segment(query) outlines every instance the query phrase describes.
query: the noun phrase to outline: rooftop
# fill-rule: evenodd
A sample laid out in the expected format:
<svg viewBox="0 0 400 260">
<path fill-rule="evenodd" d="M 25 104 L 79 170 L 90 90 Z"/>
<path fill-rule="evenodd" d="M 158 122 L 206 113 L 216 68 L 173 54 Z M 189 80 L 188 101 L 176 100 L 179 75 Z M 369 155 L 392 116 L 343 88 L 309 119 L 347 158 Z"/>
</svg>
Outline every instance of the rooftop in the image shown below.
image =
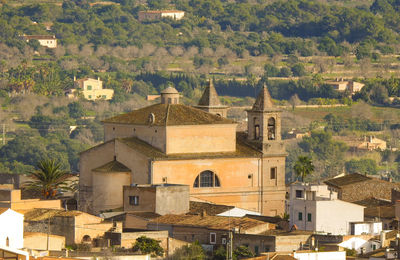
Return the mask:
<svg viewBox="0 0 400 260">
<path fill-rule="evenodd" d="M 324 181 L 324 183 L 330 186 L 338 187 L 339 188 L 343 186 L 352 184 L 365 181 L 371 180 L 371 178 L 367 177 L 367 176 L 355 173 L 347 175 L 346 175 L 342 177 L 335 178 Z"/>
<path fill-rule="evenodd" d="M 188 226 L 204 228 L 222 230 L 228 230 L 234 227 L 238 227 L 240 226 L 242 230 L 246 230 L 261 225 L 266 225 L 267 223 L 260 221 L 244 217 L 245 218 L 229 217 L 215 216 L 183 215 L 176 215 L 168 214 L 155 219 L 151 221 L 151 223 L 176 225 L 181 226 Z"/>
<path fill-rule="evenodd" d="M 190 205 L 189 214 L 196 215 L 200 215 L 204 213 L 204 211 L 207 215 L 211 216 L 214 216 L 227 211 L 235 207 L 233 206 L 221 205 L 208 203 L 204 202 L 190 201 Z"/>
<path fill-rule="evenodd" d="M 368 207 L 364 209 L 364 216 L 370 218 L 379 218 L 394 219 L 395 217 L 395 207 L 391 205 L 389 206 L 382 206 L 372 207 Z"/>
<path fill-rule="evenodd" d="M 108 173 L 125 172 L 131 172 L 131 170 L 127 167 L 121 163 L 115 160 L 110 162 L 109 162 L 97 168 L 93 169 L 93 171 L 98 172 Z"/>
<path fill-rule="evenodd" d="M 138 12 L 145 13 L 184 13 L 184 11 L 178 10 L 148 10 L 146 11 L 140 11 Z"/>
<path fill-rule="evenodd" d="M 177 125 L 193 125 L 216 124 L 235 124 L 235 122 L 231 120 L 215 115 L 206 112 L 192 107 L 181 104 L 156 104 L 144 108 L 110 118 L 103 121 L 105 123 L 115 123 L 122 124 L 143 125 L 166 126 Z M 154 121 L 150 124 L 149 117 L 152 113 L 154 116 Z"/>
<path fill-rule="evenodd" d="M 259 151 L 243 142 L 239 139 L 237 139 L 236 148 L 236 152 L 229 152 L 207 153 L 196 153 L 174 154 L 166 154 L 160 150 L 141 140 L 135 137 L 130 137 L 126 138 L 117 139 L 117 140 L 134 149 L 139 151 L 148 157 L 157 160 L 168 160 L 191 159 L 230 158 L 241 158 L 258 157 L 262 155 Z"/>
<path fill-rule="evenodd" d="M 54 209 L 32 209 L 34 210 L 29 210 L 24 213 L 25 219 L 27 221 L 39 221 L 54 217 L 71 217 L 78 216 L 82 214 L 88 214 L 80 211 L 69 211 Z"/>
<path fill-rule="evenodd" d="M 195 107 L 224 107 L 226 106 L 222 106 L 220 102 L 219 97 L 214 86 L 212 79 L 210 79 L 209 84 L 205 89 L 202 96 L 199 101 L 198 105 Z"/>
<path fill-rule="evenodd" d="M 22 35 L 22 37 L 24 37 L 26 39 L 38 39 L 36 40 L 45 39 L 56 39 L 55 35 Z"/>
<path fill-rule="evenodd" d="M 367 207 L 385 206 L 388 206 L 392 204 L 390 200 L 381 199 L 373 197 L 362 200 L 353 202 L 353 203 Z"/>
<path fill-rule="evenodd" d="M 258 111 L 265 112 L 276 111 L 280 111 L 280 109 L 276 108 L 273 104 L 272 99 L 270 95 L 266 86 L 264 85 L 263 89 L 262 89 L 258 95 L 254 104 L 251 110 L 249 111 Z"/>
</svg>

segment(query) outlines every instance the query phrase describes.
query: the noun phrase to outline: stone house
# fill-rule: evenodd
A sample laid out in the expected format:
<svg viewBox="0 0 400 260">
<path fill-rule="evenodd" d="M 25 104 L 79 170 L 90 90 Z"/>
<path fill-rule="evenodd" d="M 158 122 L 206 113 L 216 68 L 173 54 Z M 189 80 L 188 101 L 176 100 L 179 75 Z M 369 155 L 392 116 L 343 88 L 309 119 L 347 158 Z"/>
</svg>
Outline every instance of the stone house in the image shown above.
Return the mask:
<svg viewBox="0 0 400 260">
<path fill-rule="evenodd" d="M 25 34 L 21 37 L 27 42 L 29 42 L 31 40 L 37 40 L 41 46 L 43 46 L 49 48 L 57 48 L 57 40 L 55 36 L 56 35 L 25 35 Z"/>
<path fill-rule="evenodd" d="M 82 95 L 85 99 L 90 100 L 108 100 L 112 99 L 114 93 L 114 89 L 104 89 L 103 87 L 103 83 L 100 79 L 100 78 L 95 79 L 89 78 L 84 78 L 76 80 L 75 76 L 74 79 L 74 88 L 70 89 L 65 92 L 65 95 L 70 98 L 76 98 L 78 93 Z"/>
<path fill-rule="evenodd" d="M 224 117 L 185 105 L 179 104 L 179 93 L 173 88 L 167 88 L 161 92 L 161 104 L 156 104 L 104 120 L 105 139 L 103 143 L 80 154 L 80 164 L 79 209 L 88 212 L 98 212 L 123 207 L 122 187 L 139 184 L 188 184 L 190 197 L 217 204 L 225 204 L 271 216 L 284 214 L 285 194 L 285 161 L 286 153 L 281 136 L 281 111 L 273 106 L 271 98 L 265 86 L 258 96 L 255 103 L 248 113 L 247 133 L 236 133 L 236 123 Z M 207 95 L 216 95 L 216 91 L 210 90 Z M 215 106 L 210 103 L 210 109 Z M 214 97 L 206 99 L 214 100 Z"/>
<path fill-rule="evenodd" d="M 355 173 L 341 177 L 333 178 L 323 182 L 328 185 L 329 189 L 330 190 L 338 193 L 338 199 L 349 202 L 354 202 L 361 201 L 366 199 L 375 198 L 382 199 L 391 200 L 392 189 L 400 188 L 400 183 L 395 183 L 378 179 Z"/>
<path fill-rule="evenodd" d="M 122 228 L 122 226 L 117 227 L 117 224 L 110 222 L 105 222 L 102 218 L 79 211 L 70 211 L 50 209 L 36 209 L 25 212 L 25 228 L 26 232 L 37 232 L 45 233 L 49 232 L 54 235 L 64 236 L 66 245 L 78 244 L 84 242 L 90 243 L 95 239 L 103 236 L 106 231 L 117 228 Z"/>
<path fill-rule="evenodd" d="M 334 81 L 329 81 L 325 83 L 333 87 L 334 89 L 341 92 L 348 91 L 352 94 L 354 94 L 360 91 L 365 85 L 365 84 L 353 81 L 346 81 L 341 78 L 342 79 L 337 79 Z"/>
<path fill-rule="evenodd" d="M 179 20 L 183 18 L 185 14 L 185 12 L 184 11 L 174 10 L 150 10 L 146 11 L 139 11 L 138 15 L 138 19 L 140 22 L 145 21 L 159 20 L 163 18 L 170 18 L 175 20 Z"/>
</svg>

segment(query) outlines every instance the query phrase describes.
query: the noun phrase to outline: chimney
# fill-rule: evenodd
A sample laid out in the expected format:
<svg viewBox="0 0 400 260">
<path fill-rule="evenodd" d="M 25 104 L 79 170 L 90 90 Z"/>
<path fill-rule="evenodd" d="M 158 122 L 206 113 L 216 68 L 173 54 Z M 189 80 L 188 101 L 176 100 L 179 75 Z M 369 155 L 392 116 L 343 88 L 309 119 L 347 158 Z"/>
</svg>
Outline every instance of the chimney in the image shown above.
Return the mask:
<svg viewBox="0 0 400 260">
<path fill-rule="evenodd" d="M 207 216 L 207 213 L 205 209 L 204 208 L 200 215 L 201 217 L 202 218 Z"/>
<path fill-rule="evenodd" d="M 74 78 L 74 83 L 76 81 L 76 77 L 75 74 L 73 80 Z"/>
<path fill-rule="evenodd" d="M 97 77 L 97 80 L 100 81 L 100 77 Z"/>
</svg>

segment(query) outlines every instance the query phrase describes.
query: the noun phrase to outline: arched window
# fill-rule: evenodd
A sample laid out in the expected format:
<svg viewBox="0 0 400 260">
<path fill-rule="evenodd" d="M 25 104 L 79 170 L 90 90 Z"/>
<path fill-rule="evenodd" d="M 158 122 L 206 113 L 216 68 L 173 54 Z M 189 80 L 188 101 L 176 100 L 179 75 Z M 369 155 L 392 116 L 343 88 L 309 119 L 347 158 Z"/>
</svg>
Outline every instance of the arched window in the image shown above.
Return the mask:
<svg viewBox="0 0 400 260">
<path fill-rule="evenodd" d="M 257 117 L 255 117 L 253 118 L 254 126 L 254 140 L 256 140 L 260 139 L 260 126 L 258 122 Z"/>
<path fill-rule="evenodd" d="M 275 119 L 272 117 L 268 119 L 268 140 L 275 140 L 276 136 L 275 129 Z"/>
<path fill-rule="evenodd" d="M 220 187 L 220 182 L 218 176 L 211 171 L 207 170 L 202 172 L 196 177 L 193 187 L 195 188 L 202 187 Z"/>
</svg>

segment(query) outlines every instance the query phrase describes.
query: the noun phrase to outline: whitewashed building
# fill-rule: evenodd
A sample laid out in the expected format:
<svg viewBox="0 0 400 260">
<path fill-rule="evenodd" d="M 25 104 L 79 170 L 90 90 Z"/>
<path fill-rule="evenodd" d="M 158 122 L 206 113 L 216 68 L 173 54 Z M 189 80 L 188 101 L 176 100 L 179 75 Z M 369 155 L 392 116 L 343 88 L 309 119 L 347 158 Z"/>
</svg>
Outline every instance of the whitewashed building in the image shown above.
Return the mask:
<svg viewBox="0 0 400 260">
<path fill-rule="evenodd" d="M 300 183 L 291 184 L 290 191 L 289 207 L 290 225 L 291 227 L 295 225 L 299 230 L 304 230 L 325 233 L 335 235 L 346 235 L 350 234 L 350 222 L 362 222 L 364 219 L 364 207 L 359 205 L 347 202 L 337 199 L 337 193 L 328 189 L 327 185 Z"/>
<path fill-rule="evenodd" d="M 4 248 L 4 247 L 16 249 L 20 249 L 24 247 L 23 233 L 24 219 L 24 215 L 17 212 L 11 209 L 0 209 L 0 247 Z"/>
</svg>

